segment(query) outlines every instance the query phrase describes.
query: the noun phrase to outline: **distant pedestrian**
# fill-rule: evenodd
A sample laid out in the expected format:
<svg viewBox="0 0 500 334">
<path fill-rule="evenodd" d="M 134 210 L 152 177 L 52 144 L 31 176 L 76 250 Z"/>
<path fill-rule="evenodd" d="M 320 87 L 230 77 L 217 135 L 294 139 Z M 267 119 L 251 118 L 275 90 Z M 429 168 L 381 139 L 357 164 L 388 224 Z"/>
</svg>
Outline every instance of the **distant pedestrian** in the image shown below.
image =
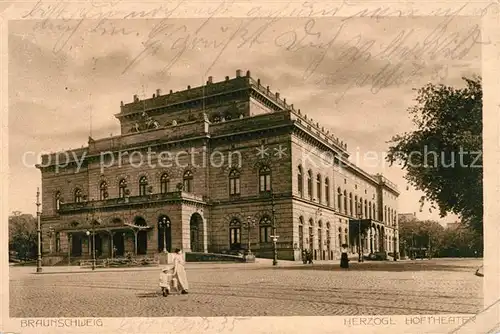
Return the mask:
<svg viewBox="0 0 500 334">
<path fill-rule="evenodd" d="M 341 256 L 340 267 L 343 268 L 348 269 L 349 267 L 349 261 L 347 253 L 348 251 L 348 245 L 346 244 L 342 244 L 341 249 Z"/>
<path fill-rule="evenodd" d="M 174 272 L 173 276 L 177 281 L 182 294 L 187 294 L 189 289 L 187 277 L 184 265 L 185 265 L 185 263 L 181 250 L 177 248 L 177 249 L 174 250 L 173 259 L 174 268 Z"/>
<path fill-rule="evenodd" d="M 307 260 L 309 264 L 313 264 L 313 255 L 312 250 L 308 250 L 307 256 Z"/>
<path fill-rule="evenodd" d="M 305 250 L 302 250 L 302 258 L 303 264 L 307 264 L 307 259 L 308 261 L 307 257 L 308 255 L 307 250 L 303 249 Z"/>
</svg>

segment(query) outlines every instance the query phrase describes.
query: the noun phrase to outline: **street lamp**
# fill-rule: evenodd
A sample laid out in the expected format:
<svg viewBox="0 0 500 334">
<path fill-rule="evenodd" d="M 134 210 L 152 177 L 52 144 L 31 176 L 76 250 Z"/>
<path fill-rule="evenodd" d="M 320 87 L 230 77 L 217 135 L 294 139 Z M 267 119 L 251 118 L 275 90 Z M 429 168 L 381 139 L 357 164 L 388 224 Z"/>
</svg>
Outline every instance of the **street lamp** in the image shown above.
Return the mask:
<svg viewBox="0 0 500 334">
<path fill-rule="evenodd" d="M 90 239 L 89 242 L 89 247 L 91 247 L 92 255 L 92 270 L 95 270 L 96 264 L 96 259 L 95 238 L 95 225 L 96 225 L 100 224 L 98 220 L 94 219 L 95 215 L 95 212 L 94 201 L 92 198 L 91 203 L 91 213 L 90 222 L 92 230 L 92 232 L 91 232 L 87 230 L 85 234 L 89 237 L 91 233 L 92 235 L 92 245 L 90 245 Z"/>
<path fill-rule="evenodd" d="M 255 219 L 250 216 L 247 216 L 247 222 L 242 225 L 248 230 L 248 240 L 247 249 L 248 255 L 250 255 L 252 254 L 251 249 L 251 229 L 255 227 L 256 221 Z"/>
<path fill-rule="evenodd" d="M 40 206 L 41 204 L 39 200 L 40 194 L 39 188 L 37 188 L 37 203 L 36 201 L 37 209 L 37 238 L 38 242 L 37 253 L 37 267 L 36 272 L 41 274 L 42 270 L 42 265 L 41 244 L 41 221 L 40 216 L 41 218 Z"/>
<path fill-rule="evenodd" d="M 271 201 L 272 209 L 272 225 L 273 235 L 271 236 L 273 239 L 273 266 L 275 266 L 278 264 L 277 253 L 277 240 L 279 236 L 277 236 L 276 229 L 276 217 L 274 197 L 274 193 L 272 187 L 271 190 L 271 197 L 272 203 Z"/>
<path fill-rule="evenodd" d="M 397 261 L 397 252 L 396 254 L 397 248 L 397 239 L 396 234 L 397 230 L 396 227 L 396 223 L 394 223 L 393 226 L 393 260 L 396 261 Z"/>
<path fill-rule="evenodd" d="M 356 209 L 356 213 L 358 220 L 358 262 L 362 262 L 364 261 L 362 252 L 361 235 L 361 228 L 362 208 L 362 203 L 357 203 Z"/>
<path fill-rule="evenodd" d="M 165 217 L 161 217 L 163 218 L 159 221 L 159 227 L 163 229 L 163 252 L 166 253 L 167 253 L 166 242 L 166 232 L 167 228 L 169 228 L 171 223 L 169 219 Z"/>
</svg>

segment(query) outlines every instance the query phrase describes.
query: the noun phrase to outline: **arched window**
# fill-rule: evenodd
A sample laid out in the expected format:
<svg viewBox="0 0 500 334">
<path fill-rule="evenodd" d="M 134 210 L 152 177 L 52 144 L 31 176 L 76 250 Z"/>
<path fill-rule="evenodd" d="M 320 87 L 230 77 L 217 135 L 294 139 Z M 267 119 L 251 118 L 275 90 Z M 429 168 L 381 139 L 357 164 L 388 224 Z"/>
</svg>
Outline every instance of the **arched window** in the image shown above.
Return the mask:
<svg viewBox="0 0 500 334">
<path fill-rule="evenodd" d="M 60 252 L 61 251 L 60 246 L 60 232 L 56 232 L 55 237 L 55 249 L 56 247 L 55 251 L 57 252 Z"/>
<path fill-rule="evenodd" d="M 301 197 L 303 197 L 303 175 L 302 166 L 298 166 L 297 175 L 297 186 L 298 192 Z"/>
<path fill-rule="evenodd" d="M 344 214 L 345 212 L 347 215 L 348 205 L 347 193 L 345 189 L 343 195 L 344 199 L 343 197 L 344 201 L 343 200 L 344 208 Z"/>
<path fill-rule="evenodd" d="M 342 246 L 343 242 L 342 241 L 342 231 L 340 227 L 338 229 L 338 238 L 339 246 Z"/>
<path fill-rule="evenodd" d="M 242 248 L 241 247 L 241 224 L 239 220 L 235 218 L 230 222 L 229 227 L 229 237 L 230 249 L 234 249 L 233 250 Z"/>
<path fill-rule="evenodd" d="M 299 248 L 302 250 L 304 246 L 304 232 L 303 227 L 304 223 L 304 219 L 301 215 L 299 218 L 299 223 L 298 227 L 299 233 Z"/>
<path fill-rule="evenodd" d="M 313 196 L 313 185 L 312 176 L 313 174 L 311 170 L 308 170 L 307 182 L 308 192 L 308 196 L 311 200 Z"/>
<path fill-rule="evenodd" d="M 323 238 L 322 229 L 323 225 L 321 220 L 319 221 L 318 222 L 317 234 L 318 236 L 318 249 L 323 249 Z"/>
<path fill-rule="evenodd" d="M 364 213 L 363 217 L 366 218 L 367 218 L 368 214 L 368 206 L 366 198 L 364 201 Z"/>
<path fill-rule="evenodd" d="M 383 221 L 384 222 L 388 221 L 387 220 L 387 208 L 388 207 L 384 206 Z"/>
<path fill-rule="evenodd" d="M 349 193 L 349 215 L 354 216 L 353 207 L 353 197 L 352 193 Z"/>
<path fill-rule="evenodd" d="M 74 202 L 77 203 L 81 203 L 82 201 L 82 193 L 81 189 L 77 188 L 76 188 L 74 192 Z"/>
<path fill-rule="evenodd" d="M 342 207 L 342 192 L 340 186 L 337 190 L 337 197 L 338 201 L 337 203 L 338 207 L 338 211 L 340 212 Z"/>
<path fill-rule="evenodd" d="M 372 203 L 371 200 L 368 204 L 368 218 L 372 219 Z"/>
<path fill-rule="evenodd" d="M 309 221 L 309 250 L 313 251 L 314 229 L 313 231 L 314 222 L 312 218 L 310 218 Z"/>
<path fill-rule="evenodd" d="M 362 215 L 362 200 L 360 197 L 359 201 L 357 200 L 356 199 L 356 204 L 355 213 L 357 218 L 361 217 Z"/>
<path fill-rule="evenodd" d="M 106 181 L 102 181 L 99 186 L 99 199 L 102 200 L 103 200 L 107 199 L 108 195 L 108 186 Z"/>
<path fill-rule="evenodd" d="M 356 217 L 359 217 L 359 210 L 358 201 L 358 197 L 356 194 L 354 197 L 354 210 L 352 215 Z"/>
<path fill-rule="evenodd" d="M 373 208 L 372 206 L 373 214 L 373 218 L 374 220 L 378 220 L 378 218 L 376 212 L 376 205 L 377 204 L 373 203 Z"/>
<path fill-rule="evenodd" d="M 318 173 L 316 179 L 317 187 L 316 189 L 317 193 L 317 197 L 318 203 L 321 203 L 322 201 L 322 192 L 321 175 L 319 174 Z"/>
<path fill-rule="evenodd" d="M 259 171 L 259 191 L 262 192 L 269 192 L 271 189 L 271 171 L 269 167 L 267 166 L 263 166 Z"/>
<path fill-rule="evenodd" d="M 167 173 L 165 173 L 161 175 L 160 180 L 160 192 L 164 194 L 169 192 L 170 188 L 170 181 L 169 177 Z"/>
<path fill-rule="evenodd" d="M 325 201 L 327 206 L 330 206 L 330 192 L 329 179 L 327 176 L 325 179 Z"/>
<path fill-rule="evenodd" d="M 127 195 L 127 182 L 125 179 L 121 179 L 119 182 L 119 197 L 122 198 L 126 197 Z M 101 188 L 102 190 L 102 186 L 104 182 L 102 183 L 101 184 Z M 106 187 L 107 189 L 107 184 Z"/>
<path fill-rule="evenodd" d="M 348 244 L 348 230 L 346 227 L 344 231 L 345 232 L 344 234 L 344 238 L 345 244 Z"/>
<path fill-rule="evenodd" d="M 229 174 L 229 194 L 232 195 L 239 195 L 240 193 L 240 173 L 235 169 L 233 169 Z"/>
<path fill-rule="evenodd" d="M 260 242 L 263 243 L 267 243 L 271 242 L 272 229 L 271 225 L 271 221 L 269 217 L 265 216 L 260 220 L 259 224 L 260 236 Z"/>
<path fill-rule="evenodd" d="M 61 199 L 61 195 L 60 191 L 57 191 L 55 195 L 55 207 L 56 211 L 59 211 L 60 209 Z"/>
<path fill-rule="evenodd" d="M 191 192 L 193 191 L 192 186 L 193 188 L 193 175 L 191 171 L 189 170 L 185 172 L 183 176 L 183 190 L 187 192 Z"/>
<path fill-rule="evenodd" d="M 147 194 L 147 189 L 148 181 L 146 176 L 141 176 L 139 180 L 139 196 L 143 196 Z"/>
<path fill-rule="evenodd" d="M 330 224 L 328 221 L 326 224 L 326 241 L 327 249 L 330 250 L 331 246 L 331 233 Z M 331 258 L 330 259 L 331 261 Z"/>
</svg>

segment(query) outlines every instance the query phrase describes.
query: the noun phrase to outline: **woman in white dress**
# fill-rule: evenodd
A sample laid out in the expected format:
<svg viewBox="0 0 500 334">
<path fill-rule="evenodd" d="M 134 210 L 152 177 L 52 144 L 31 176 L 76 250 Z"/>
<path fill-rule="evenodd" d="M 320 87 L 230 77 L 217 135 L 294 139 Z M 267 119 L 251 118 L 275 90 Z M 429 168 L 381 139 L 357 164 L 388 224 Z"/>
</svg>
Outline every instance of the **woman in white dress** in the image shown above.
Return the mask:
<svg viewBox="0 0 500 334">
<path fill-rule="evenodd" d="M 179 250 L 178 248 L 174 250 L 173 258 L 174 270 L 174 278 L 176 278 L 180 289 L 182 294 L 187 294 L 188 292 L 189 287 L 186 273 L 185 268 L 185 262 L 180 249 Z"/>
</svg>

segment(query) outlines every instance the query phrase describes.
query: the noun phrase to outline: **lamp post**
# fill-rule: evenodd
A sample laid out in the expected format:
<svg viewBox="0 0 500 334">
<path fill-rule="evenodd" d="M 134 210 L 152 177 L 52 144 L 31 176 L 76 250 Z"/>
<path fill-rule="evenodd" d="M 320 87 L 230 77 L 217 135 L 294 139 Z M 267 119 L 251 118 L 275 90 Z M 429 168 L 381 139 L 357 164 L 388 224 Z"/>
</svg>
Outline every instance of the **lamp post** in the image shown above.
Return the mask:
<svg viewBox="0 0 500 334">
<path fill-rule="evenodd" d="M 91 232 L 87 230 L 85 234 L 89 237 L 92 233 L 92 245 L 90 245 L 90 237 L 89 240 L 89 247 L 91 247 L 92 259 L 92 270 L 95 270 L 96 264 L 96 259 L 95 238 L 95 225 L 99 225 L 99 221 L 94 219 L 95 215 L 95 212 L 94 201 L 92 198 L 91 203 L 91 212 L 90 223 L 92 231 L 93 232 Z"/>
<path fill-rule="evenodd" d="M 363 259 L 361 239 L 361 229 L 362 207 L 361 209 L 362 204 L 361 203 L 357 203 L 356 210 L 356 212 L 358 220 L 358 262 L 363 262 L 364 259 Z"/>
<path fill-rule="evenodd" d="M 251 229 L 255 227 L 256 221 L 255 219 L 250 216 L 247 216 L 247 221 L 245 225 L 244 223 L 244 227 L 248 230 L 247 251 L 249 256 L 250 255 L 252 254 L 251 249 Z"/>
<path fill-rule="evenodd" d="M 37 267 L 36 272 L 41 274 L 42 270 L 42 264 L 41 243 L 41 217 L 40 206 L 41 204 L 39 200 L 40 192 L 38 187 L 37 189 L 37 203 L 36 201 L 37 209 L 37 238 L 38 242 L 37 253 Z"/>
<path fill-rule="evenodd" d="M 166 240 L 166 232 L 167 228 L 169 228 L 171 223 L 169 219 L 165 217 L 161 217 L 163 218 L 159 221 L 159 227 L 163 229 L 163 252 L 166 253 L 167 253 Z"/>
<path fill-rule="evenodd" d="M 396 261 L 397 261 L 397 239 L 396 234 L 397 230 L 396 227 L 396 223 L 394 223 L 393 228 L 394 226 L 393 233 L 393 260 Z"/>
<path fill-rule="evenodd" d="M 321 244 L 321 229 L 319 230 L 318 241 L 318 247 L 317 252 L 319 252 L 314 259 L 314 260 L 321 259 L 321 255 L 322 249 L 323 248 Z M 318 215 L 321 216 L 322 214 L 322 208 L 317 208 L 315 211 L 315 225 L 319 227 L 318 221 Z M 313 251 L 312 249 L 311 251 Z"/>
<path fill-rule="evenodd" d="M 272 215 L 272 225 L 273 235 L 271 236 L 273 239 L 273 266 L 275 266 L 278 264 L 277 253 L 277 241 L 278 237 L 276 231 L 276 219 L 275 208 L 274 195 L 273 189 L 271 187 L 271 195 Z"/>
</svg>

